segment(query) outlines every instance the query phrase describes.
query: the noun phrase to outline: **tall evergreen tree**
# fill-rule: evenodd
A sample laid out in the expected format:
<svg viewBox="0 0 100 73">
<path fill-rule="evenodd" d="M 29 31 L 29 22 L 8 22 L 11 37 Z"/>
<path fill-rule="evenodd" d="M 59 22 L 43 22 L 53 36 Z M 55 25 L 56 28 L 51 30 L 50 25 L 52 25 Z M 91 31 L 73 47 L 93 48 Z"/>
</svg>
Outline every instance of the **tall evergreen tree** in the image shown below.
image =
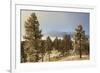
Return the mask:
<svg viewBox="0 0 100 73">
<path fill-rule="evenodd" d="M 56 37 L 53 43 L 53 45 L 56 51 L 57 50 L 59 49 L 59 41 L 57 37 Z"/>
<path fill-rule="evenodd" d="M 85 31 L 83 29 L 82 25 L 78 25 L 78 27 L 74 30 L 76 31 L 75 34 L 75 40 L 76 44 L 74 44 L 79 46 L 77 47 L 80 55 L 80 58 L 82 58 L 82 48 L 84 47 L 83 43 L 85 42 Z"/>
<path fill-rule="evenodd" d="M 26 57 L 28 57 L 28 61 L 33 62 L 37 62 L 39 59 L 39 49 L 41 37 L 42 37 L 41 30 L 39 30 L 39 23 L 35 13 L 32 13 L 25 23 L 25 36 L 24 37 L 25 41 L 27 41 L 29 43 L 30 47 L 28 49 L 29 52 L 27 52 L 28 56 Z"/>
<path fill-rule="evenodd" d="M 58 51 L 61 52 L 62 46 L 62 40 L 60 39 L 58 39 Z"/>
<path fill-rule="evenodd" d="M 60 56 L 64 56 L 64 43 L 62 39 L 59 39 L 58 42 L 58 50 L 60 53 L 59 57 Z"/>
<path fill-rule="evenodd" d="M 49 60 L 50 62 L 50 56 L 52 48 L 52 41 L 48 35 L 46 42 L 46 51 L 48 52 Z"/>
<path fill-rule="evenodd" d="M 63 41 L 64 49 L 63 47 L 64 53 L 65 54 L 69 54 L 69 50 L 72 48 L 72 44 L 70 35 L 67 35 L 67 34 L 63 37 Z"/>
<path fill-rule="evenodd" d="M 41 45 L 40 49 L 41 47 L 40 51 L 42 59 L 42 63 L 44 60 L 44 56 L 46 52 L 46 49 L 45 40 L 41 40 Z"/>
<path fill-rule="evenodd" d="M 26 62 L 26 55 L 24 49 L 25 42 L 23 41 L 21 41 L 21 63 Z"/>
</svg>

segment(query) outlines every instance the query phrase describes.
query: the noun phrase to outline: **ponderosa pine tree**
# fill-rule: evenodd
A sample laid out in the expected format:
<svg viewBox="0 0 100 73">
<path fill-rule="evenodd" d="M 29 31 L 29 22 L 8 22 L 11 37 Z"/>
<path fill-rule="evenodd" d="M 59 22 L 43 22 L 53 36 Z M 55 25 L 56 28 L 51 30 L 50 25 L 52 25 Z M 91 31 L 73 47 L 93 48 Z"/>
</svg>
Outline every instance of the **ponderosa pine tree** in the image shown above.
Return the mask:
<svg viewBox="0 0 100 73">
<path fill-rule="evenodd" d="M 77 46 L 79 53 L 81 59 L 82 57 L 82 47 L 84 46 L 83 43 L 85 43 L 85 31 L 83 29 L 82 25 L 78 25 L 78 27 L 74 30 L 76 31 L 75 34 L 75 40 L 76 44 L 75 45 L 79 44 L 78 45 L 78 48 Z"/>
<path fill-rule="evenodd" d="M 60 49 L 59 48 L 59 44 L 58 37 L 57 37 L 54 39 L 53 46 L 55 49 L 56 50 Z"/>
<path fill-rule="evenodd" d="M 50 56 L 52 48 L 52 41 L 48 35 L 46 42 L 46 52 L 48 52 L 49 60 L 50 62 Z"/>
<path fill-rule="evenodd" d="M 62 46 L 62 40 L 60 39 L 58 39 L 58 51 L 61 52 Z"/>
<path fill-rule="evenodd" d="M 59 39 L 58 42 L 58 50 L 60 53 L 59 57 L 60 56 L 64 56 L 64 43 L 62 39 Z"/>
<path fill-rule="evenodd" d="M 68 54 L 70 49 L 71 49 L 71 43 L 72 45 L 71 40 L 71 39 L 70 35 L 66 35 L 63 37 L 63 41 L 64 49 L 63 47 L 64 53 L 64 54 Z"/>
<path fill-rule="evenodd" d="M 41 45 L 40 49 L 42 49 L 40 51 L 42 59 L 42 63 L 44 60 L 44 56 L 46 52 L 46 49 L 45 40 L 41 40 Z"/>
<path fill-rule="evenodd" d="M 21 41 L 21 63 L 26 62 L 26 55 L 24 50 L 24 46 L 25 42 L 23 41 Z"/>
<path fill-rule="evenodd" d="M 40 51 L 39 47 L 41 38 L 42 37 L 41 30 L 39 30 L 39 23 L 37 17 L 35 13 L 32 13 L 27 20 L 26 22 L 25 20 L 25 36 L 24 37 L 25 41 L 27 41 L 28 42 L 30 46 L 28 47 L 28 51 L 26 51 L 27 55 L 27 61 L 30 62 L 38 62 L 39 58 L 39 49 Z"/>
</svg>

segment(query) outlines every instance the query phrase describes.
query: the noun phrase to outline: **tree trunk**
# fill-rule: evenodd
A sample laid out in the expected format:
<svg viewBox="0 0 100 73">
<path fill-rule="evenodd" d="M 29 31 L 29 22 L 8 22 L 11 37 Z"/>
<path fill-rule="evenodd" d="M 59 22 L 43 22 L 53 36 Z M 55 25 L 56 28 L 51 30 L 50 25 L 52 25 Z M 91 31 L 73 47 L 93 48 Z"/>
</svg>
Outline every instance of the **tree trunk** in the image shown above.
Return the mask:
<svg viewBox="0 0 100 73">
<path fill-rule="evenodd" d="M 49 54 L 49 62 L 50 60 L 50 52 Z"/>
<path fill-rule="evenodd" d="M 82 58 L 82 54 L 81 45 L 81 38 L 80 41 L 80 49 L 79 50 L 80 54 L 80 58 Z"/>
<path fill-rule="evenodd" d="M 43 52 L 42 55 L 42 63 L 44 61 L 43 58 Z"/>
<path fill-rule="evenodd" d="M 82 52 L 80 48 L 80 58 L 82 58 Z"/>
</svg>

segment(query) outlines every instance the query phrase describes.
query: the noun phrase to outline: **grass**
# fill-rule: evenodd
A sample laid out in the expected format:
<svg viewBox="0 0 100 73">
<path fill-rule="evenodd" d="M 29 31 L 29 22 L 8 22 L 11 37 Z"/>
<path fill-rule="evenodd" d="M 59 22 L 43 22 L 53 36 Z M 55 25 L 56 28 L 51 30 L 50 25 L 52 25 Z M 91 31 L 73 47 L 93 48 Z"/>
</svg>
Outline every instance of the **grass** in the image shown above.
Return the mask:
<svg viewBox="0 0 100 73">
<path fill-rule="evenodd" d="M 50 58 L 50 61 L 68 61 L 81 60 L 89 60 L 89 56 L 87 55 L 82 55 L 82 58 L 79 57 L 79 55 L 70 56 L 66 55 L 62 57 L 54 57 Z"/>
</svg>

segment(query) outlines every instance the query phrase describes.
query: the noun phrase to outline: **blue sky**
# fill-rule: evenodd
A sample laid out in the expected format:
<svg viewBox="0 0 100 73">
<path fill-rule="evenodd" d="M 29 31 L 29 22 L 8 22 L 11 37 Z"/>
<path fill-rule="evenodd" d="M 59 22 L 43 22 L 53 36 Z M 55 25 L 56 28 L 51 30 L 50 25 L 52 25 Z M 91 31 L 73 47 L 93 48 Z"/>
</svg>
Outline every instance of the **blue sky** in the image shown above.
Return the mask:
<svg viewBox="0 0 100 73">
<path fill-rule="evenodd" d="M 24 10 L 21 12 L 22 16 L 22 21 L 21 22 L 22 26 L 21 24 L 22 28 L 22 35 L 23 33 L 25 28 L 24 27 L 24 23 L 28 17 L 29 17 L 31 13 L 35 12 L 37 17 L 40 24 L 40 29 L 42 30 L 42 34 L 46 35 L 44 34 L 50 32 L 56 32 L 54 31 L 59 32 L 74 32 L 76 27 L 80 24 L 83 26 L 83 30 L 84 29 L 86 34 L 89 35 L 89 13 L 85 13 L 75 12 L 57 12 L 43 11 L 26 11 Z"/>
</svg>

